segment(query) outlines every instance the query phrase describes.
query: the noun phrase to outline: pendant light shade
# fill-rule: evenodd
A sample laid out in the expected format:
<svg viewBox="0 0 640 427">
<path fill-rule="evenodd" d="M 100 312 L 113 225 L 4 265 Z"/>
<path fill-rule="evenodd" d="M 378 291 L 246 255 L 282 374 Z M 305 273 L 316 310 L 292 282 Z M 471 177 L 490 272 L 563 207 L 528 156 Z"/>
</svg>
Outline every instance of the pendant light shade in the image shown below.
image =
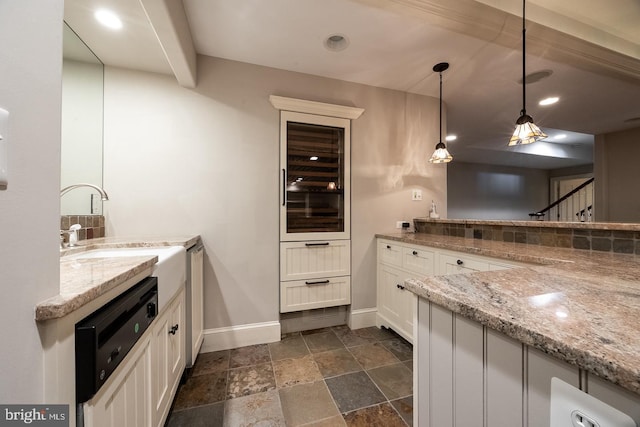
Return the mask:
<svg viewBox="0 0 640 427">
<path fill-rule="evenodd" d="M 523 0 L 522 27 L 523 58 L 522 63 L 522 78 L 523 104 L 520 116 L 516 122 L 516 127 L 508 145 L 511 146 L 529 144 L 547 137 L 533 121 L 532 117 L 526 113 L 526 61 L 526 42 L 525 37 L 526 33 L 525 22 L 525 8 L 526 0 Z"/>
<path fill-rule="evenodd" d="M 442 141 L 442 72 L 449 68 L 449 63 L 438 63 L 433 67 L 433 71 L 438 72 L 440 80 L 440 92 L 439 103 L 440 107 L 439 124 L 439 142 L 436 144 L 434 153 L 429 160 L 429 162 L 434 163 L 446 163 L 451 162 L 453 158 Z"/>
</svg>

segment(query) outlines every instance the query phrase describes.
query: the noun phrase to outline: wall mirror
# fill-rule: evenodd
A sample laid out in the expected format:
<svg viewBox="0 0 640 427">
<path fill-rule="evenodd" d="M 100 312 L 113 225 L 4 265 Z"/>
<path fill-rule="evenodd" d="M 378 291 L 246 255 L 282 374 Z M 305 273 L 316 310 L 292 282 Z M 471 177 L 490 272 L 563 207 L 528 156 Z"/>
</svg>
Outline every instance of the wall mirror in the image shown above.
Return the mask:
<svg viewBox="0 0 640 427">
<path fill-rule="evenodd" d="M 61 166 L 61 188 L 74 184 L 87 183 L 103 186 L 103 116 L 104 68 L 103 64 L 68 25 L 64 22 L 63 41 L 62 105 Z M 61 197 L 61 215 L 81 215 L 102 214 L 102 202 L 98 194 L 90 188 L 77 188 Z"/>
</svg>

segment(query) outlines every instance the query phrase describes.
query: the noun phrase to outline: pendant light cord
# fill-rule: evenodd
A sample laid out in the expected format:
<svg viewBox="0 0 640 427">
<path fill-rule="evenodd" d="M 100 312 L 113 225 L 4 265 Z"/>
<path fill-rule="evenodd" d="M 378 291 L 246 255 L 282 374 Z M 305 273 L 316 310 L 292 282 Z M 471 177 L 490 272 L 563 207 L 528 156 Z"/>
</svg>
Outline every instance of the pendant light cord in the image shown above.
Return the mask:
<svg viewBox="0 0 640 427">
<path fill-rule="evenodd" d="M 440 110 L 439 119 L 440 117 L 439 124 L 439 142 L 442 143 L 442 72 L 441 70 L 439 74 L 440 82 L 440 95 L 439 106 Z"/>
<path fill-rule="evenodd" d="M 525 66 L 526 48 L 525 37 L 526 33 L 525 20 L 525 6 L 526 0 L 523 0 L 522 26 L 523 59 L 522 64 L 522 73 L 523 103 L 523 107 L 521 112 L 521 116 L 522 115 L 526 114 L 526 80 Z"/>
</svg>

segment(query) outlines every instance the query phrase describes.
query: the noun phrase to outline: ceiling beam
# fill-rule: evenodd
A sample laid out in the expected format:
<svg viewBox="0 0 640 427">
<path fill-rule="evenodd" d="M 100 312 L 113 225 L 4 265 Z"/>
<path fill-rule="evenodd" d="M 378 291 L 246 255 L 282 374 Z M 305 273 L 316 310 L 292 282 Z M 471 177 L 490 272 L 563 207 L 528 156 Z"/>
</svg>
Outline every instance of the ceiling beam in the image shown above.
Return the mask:
<svg viewBox="0 0 640 427">
<path fill-rule="evenodd" d="M 142 6 L 170 65 L 179 84 L 184 87 L 195 88 L 197 84 L 197 57 L 182 0 L 139 0 Z"/>
<path fill-rule="evenodd" d="M 545 8 L 533 6 L 527 16 L 527 51 L 531 54 L 600 74 L 621 79 L 637 84 L 640 79 L 640 62 L 639 57 L 640 47 L 634 43 L 609 34 L 605 36 L 602 31 Z M 518 15 L 484 3 L 502 4 L 496 1 L 481 0 L 355 0 L 361 3 L 421 18 L 425 21 L 443 28 L 503 46 L 516 49 L 520 48 L 522 27 L 521 9 Z M 584 34 L 593 34 L 590 40 L 583 39 Z M 563 31 L 556 30 L 562 23 Z"/>
</svg>

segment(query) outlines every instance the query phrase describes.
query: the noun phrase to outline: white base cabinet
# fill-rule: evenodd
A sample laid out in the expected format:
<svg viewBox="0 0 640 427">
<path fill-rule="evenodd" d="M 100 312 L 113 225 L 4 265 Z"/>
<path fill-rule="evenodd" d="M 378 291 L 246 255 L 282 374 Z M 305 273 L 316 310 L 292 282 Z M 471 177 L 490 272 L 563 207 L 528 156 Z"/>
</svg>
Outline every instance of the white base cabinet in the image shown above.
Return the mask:
<svg viewBox="0 0 640 427">
<path fill-rule="evenodd" d="M 164 425 L 185 366 L 185 292 L 183 287 L 166 308 L 154 321 L 153 324 L 136 344 L 112 377 L 110 377 L 100 391 L 88 402 L 84 406 L 84 425 L 92 427 L 156 427 Z"/>
<path fill-rule="evenodd" d="M 392 329 L 408 341 L 413 343 L 413 329 L 417 295 L 405 289 L 404 284 L 405 279 L 437 275 L 442 275 L 496 270 L 516 267 L 525 264 L 434 248 L 382 239 L 378 239 L 377 246 L 377 304 L 376 327 L 384 326 Z"/>
<path fill-rule="evenodd" d="M 152 353 L 151 344 L 151 338 L 148 334 L 145 339 L 139 341 L 134 352 L 127 355 L 128 361 L 119 367 L 119 372 L 110 378 L 107 383 L 91 401 L 84 405 L 85 426 L 98 427 L 152 427 L 152 415 L 150 405 L 151 400 L 150 396 L 151 358 Z"/>
<path fill-rule="evenodd" d="M 185 354 L 185 334 L 186 330 L 185 305 L 185 293 L 183 289 L 175 298 L 164 313 L 157 319 L 153 331 L 152 343 L 153 353 L 151 368 L 152 374 L 151 378 L 153 422 L 153 426 L 163 426 L 168 414 L 174 396 L 177 390 L 182 373 L 186 365 Z"/>
<path fill-rule="evenodd" d="M 186 361 L 188 368 L 194 365 L 204 339 L 204 248 L 201 246 L 193 250 L 188 251 L 189 256 L 188 258 L 189 262 L 188 289 L 189 293 L 185 295 L 187 302 L 190 306 L 191 316 L 187 321 L 190 331 L 190 338 L 187 350 Z"/>
<path fill-rule="evenodd" d="M 280 243 L 280 313 L 351 304 L 350 272 L 350 240 L 345 240 L 329 241 L 285 242 Z"/>
<path fill-rule="evenodd" d="M 636 423 L 640 422 L 640 395 L 636 395 L 553 357 L 422 298 L 418 298 L 417 333 L 414 345 L 414 425 L 422 427 L 465 426 L 504 427 L 549 427 L 551 378 L 555 377 L 585 391 L 597 398 L 632 417 Z"/>
</svg>

